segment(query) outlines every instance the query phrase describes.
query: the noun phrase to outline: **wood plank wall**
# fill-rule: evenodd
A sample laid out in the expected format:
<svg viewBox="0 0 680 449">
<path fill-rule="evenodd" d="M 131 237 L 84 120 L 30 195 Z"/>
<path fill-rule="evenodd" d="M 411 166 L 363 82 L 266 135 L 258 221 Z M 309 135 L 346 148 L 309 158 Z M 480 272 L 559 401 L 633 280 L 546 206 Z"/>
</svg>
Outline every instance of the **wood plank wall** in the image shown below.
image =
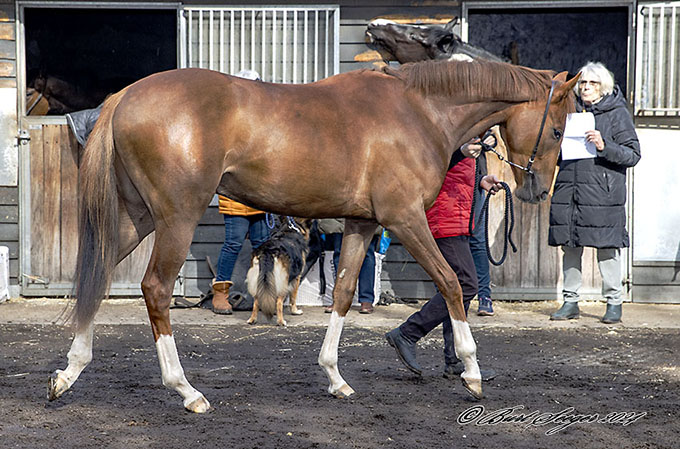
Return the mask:
<svg viewBox="0 0 680 449">
<path fill-rule="evenodd" d="M 36 277 L 36 282 L 49 281 L 50 285 L 60 285 L 72 283 L 75 272 L 78 242 L 78 171 L 79 159 L 82 149 L 67 125 L 31 125 L 30 163 L 31 193 L 30 215 L 31 240 L 31 272 L 26 274 Z M 153 242 L 153 236 L 149 236 L 134 252 L 117 267 L 113 277 L 114 284 L 125 286 L 138 287 L 146 268 Z"/>
</svg>

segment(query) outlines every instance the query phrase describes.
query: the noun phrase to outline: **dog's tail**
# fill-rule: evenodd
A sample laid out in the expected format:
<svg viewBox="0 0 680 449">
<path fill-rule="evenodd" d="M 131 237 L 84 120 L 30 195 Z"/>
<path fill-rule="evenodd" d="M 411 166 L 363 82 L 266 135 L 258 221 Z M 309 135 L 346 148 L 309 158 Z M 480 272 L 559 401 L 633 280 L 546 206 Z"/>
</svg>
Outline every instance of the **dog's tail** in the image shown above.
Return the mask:
<svg viewBox="0 0 680 449">
<path fill-rule="evenodd" d="M 257 299 L 259 308 L 269 320 L 276 314 L 276 301 L 278 297 L 287 294 L 288 288 L 288 273 L 281 261 L 270 254 L 264 253 L 252 258 L 251 267 L 247 274 L 247 281 L 248 291 L 253 298 Z"/>
</svg>

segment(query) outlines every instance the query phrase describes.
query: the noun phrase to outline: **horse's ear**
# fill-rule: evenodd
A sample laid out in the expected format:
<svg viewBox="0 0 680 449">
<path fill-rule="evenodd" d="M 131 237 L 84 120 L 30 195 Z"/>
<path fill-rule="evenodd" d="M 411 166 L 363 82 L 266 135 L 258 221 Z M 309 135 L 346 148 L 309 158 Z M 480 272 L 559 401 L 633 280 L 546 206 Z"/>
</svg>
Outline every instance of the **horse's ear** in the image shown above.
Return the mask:
<svg viewBox="0 0 680 449">
<path fill-rule="evenodd" d="M 558 86 L 553 97 L 553 102 L 557 103 L 563 101 L 575 87 L 581 74 L 580 71 L 576 76 Z M 561 72 L 563 73 L 558 74 L 554 79 L 564 74 L 566 79 L 566 72 Z"/>
<path fill-rule="evenodd" d="M 554 76 L 553 79 L 554 80 L 562 82 L 566 82 L 567 76 L 568 76 L 568 72 L 567 71 L 563 71 Z"/>
<path fill-rule="evenodd" d="M 459 19 L 458 17 L 454 17 L 452 20 L 447 23 L 444 27 L 444 29 L 448 31 L 452 31 L 455 25 L 458 23 Z"/>
</svg>

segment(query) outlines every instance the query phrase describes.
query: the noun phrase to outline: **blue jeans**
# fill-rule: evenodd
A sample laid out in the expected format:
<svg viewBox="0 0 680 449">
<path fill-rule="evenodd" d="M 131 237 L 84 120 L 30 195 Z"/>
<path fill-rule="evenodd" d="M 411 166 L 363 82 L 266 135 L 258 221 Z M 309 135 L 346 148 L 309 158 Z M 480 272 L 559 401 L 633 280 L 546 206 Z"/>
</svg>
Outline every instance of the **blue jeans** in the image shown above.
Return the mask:
<svg viewBox="0 0 680 449">
<path fill-rule="evenodd" d="M 258 214 L 256 215 L 246 216 L 224 215 L 225 231 L 225 236 L 224 243 L 221 250 L 218 262 L 216 281 L 226 281 L 231 279 L 235 264 L 247 235 L 250 240 L 253 248 L 257 248 L 269 239 L 269 229 L 266 223 L 266 214 Z"/>
<path fill-rule="evenodd" d="M 375 265 L 375 254 L 376 244 L 378 239 L 375 236 L 370 243 L 365 257 L 361 267 L 358 279 L 358 295 L 360 303 L 366 302 L 373 303 L 374 299 Z M 333 261 L 335 273 L 337 278 L 337 268 L 339 265 L 339 260 L 343 234 L 339 233 L 326 234 L 326 240 L 330 239 L 333 249 Z"/>
<path fill-rule="evenodd" d="M 476 188 L 474 193 L 476 197 L 474 216 L 476 225 L 470 238 L 470 248 L 476 270 L 478 281 L 478 298 L 491 298 L 490 279 L 490 269 L 486 246 L 485 226 L 484 225 L 485 218 L 482 214 L 482 209 L 486 194 L 482 189 Z"/>
</svg>

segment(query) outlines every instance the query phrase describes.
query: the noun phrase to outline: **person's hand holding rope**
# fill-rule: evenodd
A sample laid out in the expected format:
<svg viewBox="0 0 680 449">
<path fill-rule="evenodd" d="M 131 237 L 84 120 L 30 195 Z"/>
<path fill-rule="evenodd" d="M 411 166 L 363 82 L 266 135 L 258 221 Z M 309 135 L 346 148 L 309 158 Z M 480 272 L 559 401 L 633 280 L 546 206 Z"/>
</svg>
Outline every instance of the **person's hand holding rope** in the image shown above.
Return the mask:
<svg viewBox="0 0 680 449">
<path fill-rule="evenodd" d="M 462 145 L 460 149 L 464 156 L 467 157 L 477 158 L 481 154 L 482 150 L 481 140 L 479 137 L 475 137 L 466 143 Z M 489 135 L 485 138 L 484 143 L 488 145 L 493 145 L 495 142 L 495 138 L 493 135 Z"/>
<path fill-rule="evenodd" d="M 503 185 L 501 181 L 494 175 L 486 175 L 481 179 L 479 184 L 481 188 L 485 190 L 488 194 L 492 195 L 496 194 L 499 190 L 503 189 Z"/>
</svg>

